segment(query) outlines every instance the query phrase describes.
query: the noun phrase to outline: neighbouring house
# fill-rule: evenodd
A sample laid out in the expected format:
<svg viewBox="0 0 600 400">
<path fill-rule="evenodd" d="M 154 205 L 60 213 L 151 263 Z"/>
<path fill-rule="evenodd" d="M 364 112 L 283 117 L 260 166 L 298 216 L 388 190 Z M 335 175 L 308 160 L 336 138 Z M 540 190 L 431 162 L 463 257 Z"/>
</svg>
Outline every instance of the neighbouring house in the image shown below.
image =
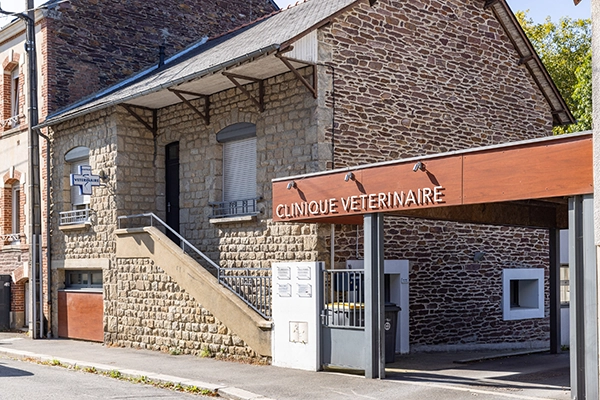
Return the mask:
<svg viewBox="0 0 600 400">
<path fill-rule="evenodd" d="M 227 33 L 212 36 L 114 86 L 50 115 L 43 124 L 52 139 L 52 301 L 52 333 L 63 337 L 86 331 L 80 338 L 103 341 L 107 344 L 194 353 L 209 352 L 229 357 L 267 357 L 271 356 L 270 279 L 271 264 L 280 261 L 323 261 L 330 268 L 345 268 L 348 261 L 363 258 L 362 225 L 273 222 L 271 179 L 548 136 L 553 125 L 573 123 L 573 118 L 505 1 L 453 0 L 444 2 L 373 0 L 309 0 Z M 548 230 L 386 217 L 386 258 L 410 261 L 408 328 L 411 350 L 477 348 L 540 347 L 548 343 L 548 308 L 542 304 L 536 317 L 504 319 L 502 307 L 502 270 L 540 269 L 547 298 Z M 86 155 L 87 175 L 98 180 L 85 202 L 87 213 L 72 220 L 63 220 L 60 213 L 73 210 L 73 195 L 69 180 L 80 153 Z M 89 276 L 87 290 L 68 292 L 76 265 Z M 93 309 L 76 308 L 94 302 Z"/>
<path fill-rule="evenodd" d="M 37 55 L 39 119 L 43 120 L 48 114 L 128 77 L 133 73 L 156 63 L 160 58 L 174 54 L 200 38 L 217 35 L 276 11 L 278 7 L 271 0 L 231 1 L 224 4 L 201 0 L 187 0 L 174 3 L 166 1 L 145 0 L 141 1 L 88 1 L 72 0 L 66 3 L 51 0 L 34 12 Z M 28 328 L 32 318 L 27 311 L 31 302 L 29 291 L 30 266 L 28 249 L 32 242 L 27 233 L 31 222 L 28 210 L 30 206 L 28 186 L 29 140 L 28 131 L 27 58 L 25 50 L 25 24 L 17 18 L 0 30 L 0 58 L 3 70 L 0 127 L 0 238 L 0 277 L 10 283 L 8 301 L 8 305 L 1 303 L 0 329 Z M 40 141 L 41 196 L 43 225 L 47 224 L 48 203 L 47 180 L 48 141 L 43 137 Z M 52 301 L 48 291 L 46 250 L 49 242 L 47 232 L 43 228 L 44 277 L 36 287 L 36 293 L 44 293 L 40 296 L 45 319 L 49 320 Z M 73 202 L 69 209 L 84 214 L 88 198 L 73 191 Z M 75 287 L 85 280 L 85 265 L 77 265 L 72 281 Z M 87 157 L 85 153 L 72 153 L 69 160 L 75 169 Z"/>
</svg>

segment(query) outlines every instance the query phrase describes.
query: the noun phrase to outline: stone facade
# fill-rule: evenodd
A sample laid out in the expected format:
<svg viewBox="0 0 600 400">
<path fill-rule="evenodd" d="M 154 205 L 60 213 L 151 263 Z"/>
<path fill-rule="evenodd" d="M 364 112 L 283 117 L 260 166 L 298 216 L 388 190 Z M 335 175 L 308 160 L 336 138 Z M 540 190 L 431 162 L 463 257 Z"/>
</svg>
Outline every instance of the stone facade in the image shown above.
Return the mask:
<svg viewBox="0 0 600 400">
<path fill-rule="evenodd" d="M 46 116 L 107 86 L 123 80 L 133 73 L 158 63 L 159 48 L 162 44 L 167 57 L 205 36 L 217 36 L 239 26 L 274 12 L 277 7 L 269 0 L 233 1 L 218 4 L 203 0 L 181 1 L 175 4 L 158 0 L 138 1 L 74 1 L 50 6 L 35 13 L 38 75 L 38 100 L 39 118 L 42 122 Z M 28 143 L 27 130 L 28 118 L 26 110 L 26 57 L 23 50 L 25 41 L 25 25 L 18 19 L 3 28 L 0 37 L 0 58 L 2 62 L 3 74 L 0 102 L 4 121 L 11 117 L 11 97 L 14 93 L 11 73 L 17 69 L 19 80 L 19 112 L 17 125 L 11 122 L 0 124 L 0 144 L 11 155 L 0 160 L 0 177 L 15 171 L 25 177 L 20 184 L 27 184 Z M 42 224 L 46 225 L 46 206 L 48 198 L 46 191 L 46 140 L 40 141 L 40 159 Z M 6 207 L 6 194 L 11 184 L 5 180 L 1 186 L 0 234 L 7 234 L 9 213 Z M 24 219 L 21 225 L 22 239 L 22 256 L 26 256 L 29 240 L 25 235 L 29 221 Z M 24 214 L 28 209 L 27 200 L 28 190 L 21 190 Z M 46 252 L 47 234 L 44 228 L 43 251 Z M 2 265 L 8 270 L 18 269 L 20 265 Z M 12 248 L 3 247 L 0 251 L 14 252 Z M 76 243 L 64 244 L 64 247 L 77 247 Z M 49 303 L 44 301 L 44 310 L 49 310 Z M 0 257 L 3 263 L 11 257 Z M 44 299 L 48 295 L 44 283 Z M 44 256 L 44 271 L 48 268 Z M 13 308 L 23 307 L 14 302 Z"/>
<path fill-rule="evenodd" d="M 52 249 L 53 258 L 76 259 L 93 256 L 111 260 L 105 275 L 105 343 L 166 350 L 174 347 L 192 353 L 206 348 L 237 356 L 252 356 L 251 350 L 235 340 L 235 335 L 212 319 L 211 314 L 178 288 L 150 259 L 116 259 L 114 232 L 118 216 L 150 212 L 165 216 L 165 145 L 179 141 L 180 234 L 223 267 L 270 267 L 274 261 L 325 261 L 329 264 L 329 225 L 272 223 L 271 179 L 337 168 L 551 135 L 551 111 L 526 69 L 518 66 L 518 56 L 494 16 L 479 2 L 452 1 L 441 4 L 424 1 L 359 3 L 319 29 L 318 98 L 314 98 L 290 72 L 265 81 L 265 111 L 261 113 L 243 92 L 233 88 L 210 96 L 210 123 L 208 127 L 185 103 L 157 110 L 158 131 L 156 137 L 119 105 L 53 126 L 54 217 L 68 205 L 67 167 L 60 160 L 69 149 L 81 145 L 91 148 L 90 163 L 94 171 L 109 171 L 109 182 L 94 191 L 90 206 L 95 213 L 91 227 L 82 231 L 58 231 Z M 411 276 L 411 342 L 420 348 L 545 342 L 548 338 L 548 319 L 502 322 L 499 281 L 503 267 L 547 267 L 548 239 L 544 231 L 390 218 L 386 218 L 386 257 L 413 260 Z M 222 200 L 222 148 L 215 136 L 224 127 L 241 122 L 255 123 L 257 139 L 257 184 L 261 213 L 252 221 L 222 223 L 211 221 L 211 202 Z M 335 267 L 341 267 L 347 258 L 355 258 L 357 226 L 337 227 Z M 477 264 L 469 260 L 474 250 L 489 253 L 489 257 Z M 137 110 L 141 117 L 151 121 L 152 111 Z M 300 73 L 309 78 L 314 68 L 304 68 Z M 166 311 L 170 324 L 159 323 Z M 204 100 L 190 100 L 201 109 Z M 256 93 L 256 83 L 246 87 Z M 363 250 L 359 233 L 359 254 Z"/>
<path fill-rule="evenodd" d="M 105 343 L 166 350 L 177 347 L 178 351 L 196 353 L 207 348 L 213 354 L 236 358 L 257 356 L 222 325 L 217 322 L 202 322 L 200 326 L 176 323 L 153 330 L 157 338 L 153 339 L 132 319 L 140 307 L 135 301 L 126 299 L 123 277 L 150 269 L 153 273 L 144 273 L 142 280 L 152 279 L 172 282 L 159 292 L 178 301 L 183 296 L 188 305 L 184 307 L 183 319 L 195 320 L 195 315 L 202 315 L 205 321 L 214 321 L 209 310 L 202 309 L 200 303 L 191 308 L 193 300 L 147 259 L 125 260 L 114 257 L 117 216 L 153 212 L 164 219 L 165 209 L 165 146 L 175 141 L 179 141 L 181 163 L 180 172 L 181 234 L 200 250 L 224 267 L 270 267 L 271 262 L 283 260 L 316 261 L 326 250 L 318 232 L 321 227 L 311 224 L 273 224 L 270 217 L 271 178 L 315 171 L 313 137 L 305 127 L 313 124 L 314 100 L 298 80 L 289 73 L 269 80 L 265 86 L 265 102 L 275 106 L 260 115 L 251 101 L 234 89 L 221 93 L 211 98 L 211 125 L 205 126 L 186 105 L 177 105 L 161 111 L 158 115 L 161 125 L 157 138 L 122 108 L 118 107 L 88 115 L 83 120 L 74 120 L 61 125 L 54 132 L 55 144 L 52 151 L 53 160 L 62 160 L 66 152 L 78 146 L 88 147 L 90 151 L 89 161 L 94 171 L 105 170 L 110 177 L 105 186 L 95 188 L 90 203 L 92 222 L 89 227 L 78 230 L 58 229 L 53 236 L 52 260 L 69 260 L 75 264 L 80 260 L 94 258 L 110 260 L 110 267 L 104 271 Z M 257 158 L 259 193 L 265 200 L 261 207 L 262 213 L 255 222 L 216 224 L 209 222 L 212 211 L 209 202 L 221 199 L 222 151 L 215 134 L 223 128 L 236 122 L 254 122 L 257 127 Z M 69 164 L 54 162 L 53 171 L 52 206 L 52 225 L 58 227 L 58 212 L 70 209 Z M 64 287 L 64 271 L 55 271 L 53 299 L 57 299 L 56 290 Z M 146 299 L 158 296 L 144 286 L 138 296 Z M 203 331 L 209 325 L 219 336 Z M 142 113 L 142 117 L 151 118 L 151 112 Z M 310 67 L 302 72 L 307 75 L 311 73 Z M 209 176 L 202 171 L 214 171 Z M 56 311 L 52 321 L 58 321 Z M 82 129 L 89 134 L 80 136 Z"/>
<path fill-rule="evenodd" d="M 552 121 L 549 108 L 527 70 L 518 64 L 518 56 L 499 23 L 477 2 L 452 1 L 432 6 L 428 1 L 394 2 L 378 0 L 373 7 L 364 2 L 321 30 L 321 59 L 335 68 L 336 124 L 333 163 L 336 168 L 451 151 L 551 135 Z M 548 267 L 548 240 L 546 231 L 512 229 L 387 217 L 386 222 L 386 259 L 410 259 L 413 263 L 410 280 L 410 345 L 427 349 L 513 343 L 515 347 L 528 342 L 544 342 L 549 339 L 548 310 L 544 319 L 520 321 L 502 321 L 501 292 L 502 268 Z M 360 227 L 343 227 L 336 237 L 336 267 L 344 266 L 347 256 L 355 257 L 356 240 L 353 236 Z M 496 255 L 477 266 L 468 258 L 481 248 Z M 330 124 L 321 133 L 330 140 Z M 362 240 L 358 244 L 362 255 Z M 510 256 L 502 258 L 508 249 Z"/>
<path fill-rule="evenodd" d="M 552 121 L 549 108 L 527 70 L 518 64 L 519 58 L 499 23 L 479 2 L 447 1 L 442 4 L 416 0 L 400 2 L 383 0 L 371 7 L 366 3 L 361 3 L 322 30 L 321 62 L 334 66 L 336 79 L 335 90 L 337 108 L 335 112 L 336 130 L 334 163 L 336 168 L 444 152 L 551 135 Z M 325 136 L 330 138 L 329 129 L 325 129 Z"/>
</svg>

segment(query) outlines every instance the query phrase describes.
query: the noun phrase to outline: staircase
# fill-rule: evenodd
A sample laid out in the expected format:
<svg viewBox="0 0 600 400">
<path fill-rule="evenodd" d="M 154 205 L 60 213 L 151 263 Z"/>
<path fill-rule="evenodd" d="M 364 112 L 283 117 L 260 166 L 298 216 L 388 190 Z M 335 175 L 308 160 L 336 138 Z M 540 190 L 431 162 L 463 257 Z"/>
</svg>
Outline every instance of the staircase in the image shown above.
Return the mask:
<svg viewBox="0 0 600 400">
<path fill-rule="evenodd" d="M 202 258 L 209 261 L 210 266 L 218 271 L 217 278 L 169 238 L 154 225 L 134 228 L 119 228 L 116 232 L 116 258 L 149 258 L 175 281 L 184 290 L 240 338 L 257 353 L 263 356 L 271 356 L 271 336 L 272 322 L 265 318 L 270 314 L 270 280 L 252 275 L 252 271 L 238 270 L 236 274 L 228 273 L 194 248 Z M 247 283 L 255 278 L 259 279 L 264 287 L 258 290 Z M 259 307 L 262 311 L 250 303 L 259 299 Z M 185 239 L 181 238 L 187 245 L 193 247 Z M 269 296 L 264 295 L 268 292 Z"/>
</svg>

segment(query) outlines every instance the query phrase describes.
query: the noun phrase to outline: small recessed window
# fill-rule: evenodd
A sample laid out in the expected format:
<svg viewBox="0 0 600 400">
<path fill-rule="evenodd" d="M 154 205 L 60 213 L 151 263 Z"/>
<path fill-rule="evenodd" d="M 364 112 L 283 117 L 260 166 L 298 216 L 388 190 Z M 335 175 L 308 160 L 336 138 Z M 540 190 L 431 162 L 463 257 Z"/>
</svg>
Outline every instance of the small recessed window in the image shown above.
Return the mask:
<svg viewBox="0 0 600 400">
<path fill-rule="evenodd" d="M 507 269 L 503 270 L 503 314 L 504 320 L 515 320 L 535 318 L 544 318 L 544 269 L 538 268 L 523 268 L 521 269 Z"/>
<path fill-rule="evenodd" d="M 66 270 L 65 273 L 65 289 L 102 289 L 102 270 Z"/>
</svg>

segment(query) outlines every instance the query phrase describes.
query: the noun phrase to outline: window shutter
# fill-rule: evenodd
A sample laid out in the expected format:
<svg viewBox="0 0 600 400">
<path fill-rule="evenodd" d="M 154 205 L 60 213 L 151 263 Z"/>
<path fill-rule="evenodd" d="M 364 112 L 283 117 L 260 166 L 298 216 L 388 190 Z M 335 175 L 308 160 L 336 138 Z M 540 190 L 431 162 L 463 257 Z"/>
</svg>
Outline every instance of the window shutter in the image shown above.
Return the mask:
<svg viewBox="0 0 600 400">
<path fill-rule="evenodd" d="M 257 190 L 256 179 L 256 137 L 252 137 L 246 139 L 231 141 L 223 144 L 223 182 L 223 201 L 228 201 L 241 200 L 255 198 Z"/>
</svg>

